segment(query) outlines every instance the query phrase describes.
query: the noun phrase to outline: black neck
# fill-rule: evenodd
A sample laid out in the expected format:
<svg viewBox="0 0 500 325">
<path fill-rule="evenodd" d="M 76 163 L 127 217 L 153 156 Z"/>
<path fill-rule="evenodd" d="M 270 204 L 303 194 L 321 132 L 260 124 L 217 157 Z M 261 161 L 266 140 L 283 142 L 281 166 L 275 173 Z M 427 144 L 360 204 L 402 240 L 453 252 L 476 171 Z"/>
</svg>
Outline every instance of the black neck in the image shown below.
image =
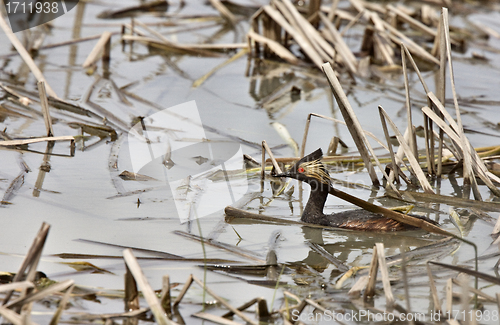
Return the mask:
<svg viewBox="0 0 500 325">
<path fill-rule="evenodd" d="M 304 211 L 301 218 L 301 221 L 309 223 L 319 223 L 318 220 L 322 219 L 324 215 L 323 210 L 326 201 L 329 193 L 330 184 L 320 184 L 317 186 L 311 185 L 311 190 L 309 198 Z"/>
</svg>

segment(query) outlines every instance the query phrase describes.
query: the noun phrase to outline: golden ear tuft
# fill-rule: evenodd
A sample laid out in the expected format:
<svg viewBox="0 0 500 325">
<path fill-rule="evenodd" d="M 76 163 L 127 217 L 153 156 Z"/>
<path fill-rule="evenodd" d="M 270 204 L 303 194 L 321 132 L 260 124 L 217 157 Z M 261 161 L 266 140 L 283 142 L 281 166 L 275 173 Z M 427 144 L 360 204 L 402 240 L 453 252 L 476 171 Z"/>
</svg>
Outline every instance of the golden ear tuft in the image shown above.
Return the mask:
<svg viewBox="0 0 500 325">
<path fill-rule="evenodd" d="M 299 166 L 304 169 L 304 170 L 303 174 L 307 176 L 315 179 L 319 181 L 324 184 L 329 184 L 330 182 L 330 178 L 328 174 L 325 170 L 323 165 L 319 159 L 303 163 Z"/>
</svg>

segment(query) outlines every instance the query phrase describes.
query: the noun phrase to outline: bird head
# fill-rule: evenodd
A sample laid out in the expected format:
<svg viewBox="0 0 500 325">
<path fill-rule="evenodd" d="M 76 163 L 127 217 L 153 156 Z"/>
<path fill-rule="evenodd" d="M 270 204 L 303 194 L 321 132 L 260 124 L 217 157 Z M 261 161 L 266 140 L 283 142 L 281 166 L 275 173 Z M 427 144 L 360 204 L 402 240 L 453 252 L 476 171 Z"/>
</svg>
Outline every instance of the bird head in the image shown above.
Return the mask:
<svg viewBox="0 0 500 325">
<path fill-rule="evenodd" d="M 302 158 L 298 161 L 286 171 L 280 174 L 274 175 L 276 177 L 287 177 L 296 179 L 302 181 L 306 182 L 311 185 L 330 185 L 330 177 L 325 167 L 321 162 L 321 159 L 323 155 L 321 149 L 317 149 L 317 150 Z"/>
</svg>

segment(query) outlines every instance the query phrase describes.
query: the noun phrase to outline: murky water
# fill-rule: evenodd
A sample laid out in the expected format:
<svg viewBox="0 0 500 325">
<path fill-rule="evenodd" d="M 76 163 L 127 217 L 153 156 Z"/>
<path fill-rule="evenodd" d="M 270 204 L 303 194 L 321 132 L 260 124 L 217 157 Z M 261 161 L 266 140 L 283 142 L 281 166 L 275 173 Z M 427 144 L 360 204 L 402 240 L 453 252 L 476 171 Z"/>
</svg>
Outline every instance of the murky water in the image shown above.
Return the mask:
<svg viewBox="0 0 500 325">
<path fill-rule="evenodd" d="M 246 76 L 247 69 L 256 70 L 256 64 L 243 57 L 219 69 L 199 87 L 193 88 L 193 82 L 227 59 L 161 54 L 137 43 L 123 47 L 117 34 L 112 39 L 110 79 L 102 79 L 101 62 L 93 75 L 89 75 L 81 66 L 96 41 L 88 41 L 41 51 L 36 60 L 54 91 L 61 97 L 99 114 L 96 109 L 83 101 L 85 94 L 94 88 L 90 100 L 106 110 L 108 119 L 118 134 L 118 141 L 101 140 L 95 136 L 76 141 L 76 154 L 71 158 L 68 142 L 56 143 L 49 158 L 50 172 L 43 171 L 46 143 L 29 145 L 29 151 L 0 149 L 0 193 L 6 193 L 12 182 L 21 172 L 20 161 L 32 170 L 24 175 L 24 183 L 8 197 L 9 204 L 1 205 L 0 271 L 16 271 L 42 222 L 50 223 L 51 229 L 39 268 L 54 280 L 74 279 L 78 285 L 110 291 L 123 289 L 124 260 L 108 258 L 86 260 L 113 273 L 107 274 L 78 273 L 62 262 L 69 262 L 51 255 L 65 253 L 121 256 L 123 248 L 87 242 L 92 241 L 171 253 L 188 258 L 204 258 L 202 244 L 172 233 L 176 231 L 189 232 L 252 251 L 265 261 L 270 236 L 277 230 L 281 233 L 276 250 L 278 261 L 291 267 L 281 277 L 287 289 L 304 297 L 326 298 L 325 305 L 334 310 L 349 310 L 354 307 L 345 294 L 357 279 L 349 279 L 338 289 L 334 288 L 342 273 L 310 247 L 310 243 L 319 244 L 348 267 L 369 265 L 374 243 L 384 242 L 387 256 L 399 254 L 401 247 L 413 249 L 433 242 L 439 238 L 422 232 L 412 232 L 387 235 L 340 231 L 323 231 L 304 227 L 254 223 L 225 224 L 223 210 L 194 222 L 181 224 L 168 188 L 164 183 L 124 181 L 117 176 L 124 170 L 132 171 L 132 160 L 126 135 L 136 116 L 148 116 L 166 108 L 195 100 L 204 125 L 218 130 L 206 133 L 209 138 L 218 140 L 244 139 L 243 152 L 260 160 L 260 142 L 265 139 L 278 157 L 295 157 L 294 150 L 287 145 L 270 122 L 278 122 L 285 126 L 293 139 L 300 144 L 308 114 L 312 112 L 341 119 L 341 114 L 331 100 L 331 93 L 322 74 L 318 71 L 269 63 L 265 75 Z M 499 140 L 497 105 L 500 101 L 497 89 L 500 61 L 500 40 L 492 38 L 487 41 L 470 41 L 466 53 L 455 53 L 454 69 L 464 125 L 469 130 L 468 137 L 475 147 L 497 145 Z M 381 82 L 358 80 L 355 86 L 346 81 L 345 89 L 363 127 L 383 140 L 383 134 L 376 107 L 382 104 L 402 130 L 406 124 L 402 78 L 397 74 Z M 57 19 L 44 44 L 94 35 L 107 31 L 118 32 L 122 23 L 129 23 L 129 19 L 103 20 L 96 18 L 99 13 L 114 6 L 112 2 L 81 3 L 79 8 Z M 257 172 L 249 174 L 249 195 L 238 203 L 253 211 L 298 221 L 310 190 L 305 184 L 300 192 L 298 183 L 291 197 L 273 197 L 270 183 L 266 180 L 262 194 Z M 207 271 L 206 284 L 236 307 L 256 297 L 263 297 L 270 303 L 275 293 L 274 288 L 249 284 L 236 275 Z M 171 282 L 183 284 L 189 274 L 204 278 L 203 263 L 141 260 L 141 265 L 153 288 L 160 289 L 163 274 L 169 274 Z M 24 116 L 1 112 L 0 129 L 16 137 L 40 136 L 45 133 L 43 118 L 31 111 L 20 109 Z M 305 153 L 320 147 L 326 150 L 332 136 L 339 136 L 355 154 L 355 146 L 346 128 L 339 124 L 313 118 Z M 434 309 L 428 291 L 425 264 L 418 259 L 416 265 L 409 265 L 412 310 L 426 313 Z M 1 57 L 0 78 L 4 84 L 22 84 L 27 90 L 36 91 L 36 81 L 18 56 Z M 499 212 L 485 212 L 491 219 L 463 218 L 466 238 L 476 244 L 481 255 L 493 241 L 490 235 Z M 79 135 L 81 130 L 70 127 L 69 122 L 102 123 L 94 118 L 52 109 L 55 135 Z M 299 100 L 293 102 L 284 96 L 285 105 L 274 104 L 263 109 L 260 103 L 280 85 L 292 79 L 304 89 Z M 472 266 L 473 249 L 463 244 L 436 249 L 436 257 L 443 263 Z M 101 303 L 78 300 L 68 312 L 117 313 L 123 311 L 122 300 L 102 297 Z M 438 221 L 443 228 L 454 233 L 459 233 L 449 218 L 449 205 L 423 202 L 413 210 Z M 384 197 L 384 189 L 343 188 L 346 192 L 384 206 L 396 206 L 404 203 Z M 221 23 L 185 33 L 174 32 L 168 36 L 183 42 L 202 42 L 222 30 Z M 180 311 L 188 324 L 202 322 L 188 315 L 201 310 L 202 292 L 196 288 L 186 297 L 192 304 L 181 304 Z M 334 168 L 332 178 L 369 185 L 370 181 L 365 171 L 348 168 Z M 451 23 L 480 22 L 500 32 L 496 13 L 481 12 L 462 18 L 454 18 Z M 458 196 L 463 179 L 444 176 L 442 182 L 432 184 L 441 195 Z M 412 75 L 415 125 L 420 125 L 422 118 L 419 108 L 425 98 L 417 77 Z M 248 24 L 242 21 L 237 30 L 220 33 L 216 42 L 229 43 L 243 41 Z M 218 15 L 210 6 L 188 1 L 181 15 Z M 206 257 L 253 263 L 243 258 L 206 245 Z M 335 212 L 353 207 L 333 197 L 327 201 L 326 212 Z M 120 87 L 154 104 L 148 104 L 129 97 L 131 105 L 120 102 Z M 50 309 L 36 304 L 33 319 L 44 323 Z M 479 270 L 492 275 L 496 257 L 480 261 Z M 9 42 L 4 34 L 0 34 L 0 57 L 11 53 Z M 445 282 L 451 272 L 436 281 L 440 296 L 445 297 Z M 485 186 L 479 187 L 485 201 L 496 200 Z M 480 51 L 489 61 L 470 60 L 472 51 Z M 425 80 L 434 88 L 434 72 L 424 72 Z M 160 33 L 183 28 L 182 24 L 175 27 L 154 27 Z M 280 288 L 276 293 L 274 308 L 280 306 L 283 296 Z M 146 23 L 159 22 L 158 18 L 144 16 L 139 19 Z M 351 43 L 358 42 L 360 34 L 353 30 Z M 116 169 L 109 165 L 116 152 L 118 156 Z M 384 309 L 384 298 L 376 299 L 376 307 Z M 242 276 L 244 280 L 265 280 L 261 277 Z M 489 287 L 484 291 L 494 296 L 497 287 Z M 119 6 L 134 5 L 135 1 L 123 1 Z M 211 22 L 190 22 L 195 27 Z M 470 209 L 456 208 L 460 213 L 467 214 Z M 79 13 L 83 18 L 81 25 L 76 24 Z M 490 302 L 485 309 L 497 310 Z M 152 256 L 143 252 L 135 252 L 139 256 Z M 41 187 L 36 181 L 44 176 Z M 247 202 L 252 193 L 255 199 Z M 147 189 L 140 193 L 130 192 Z"/>
</svg>

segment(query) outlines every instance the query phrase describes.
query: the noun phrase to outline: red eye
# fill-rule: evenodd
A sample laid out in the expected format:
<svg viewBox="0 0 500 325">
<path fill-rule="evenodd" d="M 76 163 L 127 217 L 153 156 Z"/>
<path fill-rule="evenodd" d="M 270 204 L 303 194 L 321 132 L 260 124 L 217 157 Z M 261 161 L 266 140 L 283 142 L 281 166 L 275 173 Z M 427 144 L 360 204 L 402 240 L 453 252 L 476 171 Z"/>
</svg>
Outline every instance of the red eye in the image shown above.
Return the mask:
<svg viewBox="0 0 500 325">
<path fill-rule="evenodd" d="M 298 170 L 299 173 L 303 173 L 304 172 L 304 168 L 303 167 L 299 167 Z"/>
</svg>

